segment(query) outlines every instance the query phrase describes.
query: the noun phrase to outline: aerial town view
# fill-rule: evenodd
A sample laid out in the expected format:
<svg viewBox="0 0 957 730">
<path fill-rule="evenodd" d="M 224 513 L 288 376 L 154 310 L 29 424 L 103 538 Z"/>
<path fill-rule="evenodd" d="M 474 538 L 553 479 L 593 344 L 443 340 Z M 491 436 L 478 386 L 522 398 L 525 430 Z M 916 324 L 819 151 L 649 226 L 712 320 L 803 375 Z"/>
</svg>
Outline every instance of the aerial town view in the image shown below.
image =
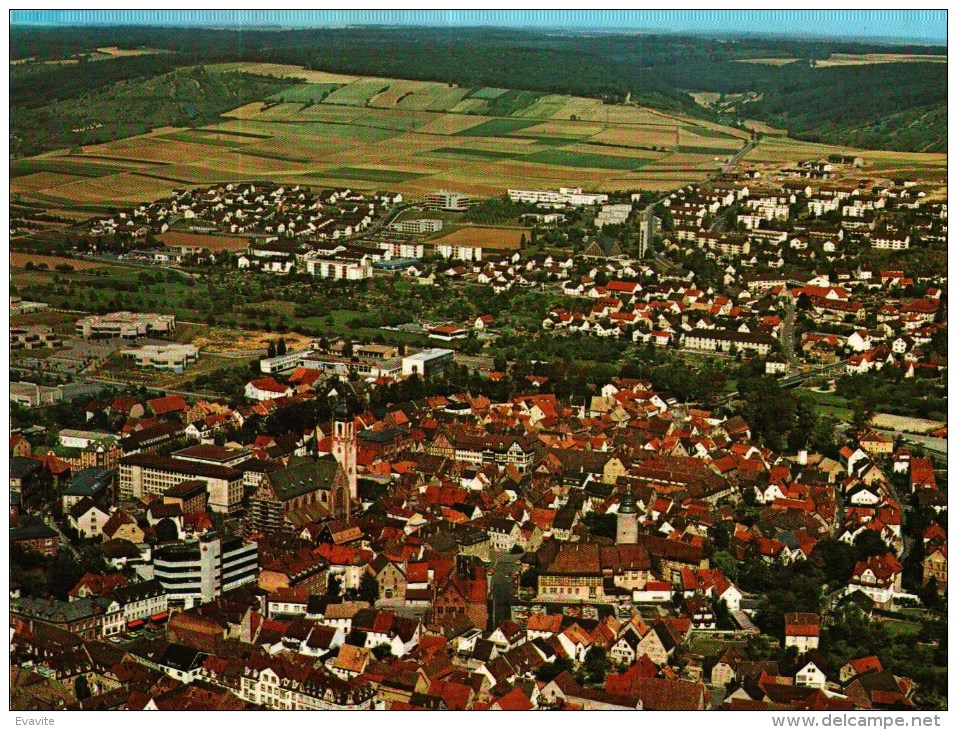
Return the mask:
<svg viewBox="0 0 957 730">
<path fill-rule="evenodd" d="M 33 719 L 64 710 L 693 710 L 946 715 L 947 705 L 947 11 L 275 11 L 12 11 L 10 16 L 9 217 L 9 709 Z"/>
</svg>

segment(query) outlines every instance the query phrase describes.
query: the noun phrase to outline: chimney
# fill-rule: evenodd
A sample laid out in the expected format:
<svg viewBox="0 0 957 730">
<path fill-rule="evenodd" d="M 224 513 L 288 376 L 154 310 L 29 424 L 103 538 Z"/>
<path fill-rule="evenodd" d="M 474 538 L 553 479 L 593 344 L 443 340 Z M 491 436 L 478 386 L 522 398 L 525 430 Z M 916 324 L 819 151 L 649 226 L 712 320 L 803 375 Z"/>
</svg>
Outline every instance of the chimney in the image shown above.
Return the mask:
<svg viewBox="0 0 957 730">
<path fill-rule="evenodd" d="M 807 461 L 808 453 L 806 449 L 801 449 L 798 453 L 798 464 L 802 466 L 807 466 Z"/>
</svg>

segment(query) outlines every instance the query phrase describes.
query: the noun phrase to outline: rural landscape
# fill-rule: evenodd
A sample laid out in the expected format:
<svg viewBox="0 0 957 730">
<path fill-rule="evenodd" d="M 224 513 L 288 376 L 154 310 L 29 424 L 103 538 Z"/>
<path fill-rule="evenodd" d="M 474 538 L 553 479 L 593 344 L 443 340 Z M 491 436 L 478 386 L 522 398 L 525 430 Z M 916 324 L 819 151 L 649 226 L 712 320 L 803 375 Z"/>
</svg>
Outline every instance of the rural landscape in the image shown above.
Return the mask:
<svg viewBox="0 0 957 730">
<path fill-rule="evenodd" d="M 595 28 L 519 28 L 506 11 L 493 23 L 445 28 L 418 19 L 392 28 L 378 16 L 339 26 L 318 10 L 304 22 L 207 23 L 99 22 L 95 12 L 23 14 L 10 25 L 10 593 L 12 710 L 524 710 L 557 709 L 848 711 L 947 710 L 947 46 L 938 36 L 834 31 L 819 10 L 820 33 L 605 29 L 607 11 L 594 11 Z M 934 29 L 946 13 L 858 11 L 862 29 L 901 19 Z M 636 11 L 621 22 L 654 24 L 656 16 Z"/>
</svg>

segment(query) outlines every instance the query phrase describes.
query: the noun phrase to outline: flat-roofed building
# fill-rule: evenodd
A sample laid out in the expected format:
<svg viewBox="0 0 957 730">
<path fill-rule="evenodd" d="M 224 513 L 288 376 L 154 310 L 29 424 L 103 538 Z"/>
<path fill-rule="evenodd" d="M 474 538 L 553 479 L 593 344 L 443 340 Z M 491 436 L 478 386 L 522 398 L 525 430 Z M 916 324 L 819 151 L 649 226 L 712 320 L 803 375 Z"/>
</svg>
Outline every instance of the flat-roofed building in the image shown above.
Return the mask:
<svg viewBox="0 0 957 730">
<path fill-rule="evenodd" d="M 206 483 L 209 496 L 209 506 L 214 512 L 231 513 L 240 509 L 243 497 L 243 472 L 233 467 L 188 460 L 174 457 L 143 453 L 131 455 L 120 460 L 119 495 L 122 500 L 139 499 L 148 494 L 162 495 L 170 489 L 186 480 L 200 480 Z"/>
<path fill-rule="evenodd" d="M 463 211 L 467 210 L 471 202 L 470 198 L 464 194 L 443 189 L 435 192 L 426 194 L 423 199 L 424 204 L 426 208 L 454 211 Z"/>
<path fill-rule="evenodd" d="M 138 367 L 151 368 L 158 370 L 168 370 L 181 373 L 188 365 L 198 362 L 200 352 L 196 346 L 189 344 L 177 344 L 173 343 L 160 345 L 145 345 L 140 347 L 121 350 L 121 356 L 133 360 Z"/>
<path fill-rule="evenodd" d="M 402 358 L 402 376 L 418 375 L 423 378 L 428 378 L 443 371 L 454 358 L 454 351 L 448 349 L 432 348 Z"/>
<path fill-rule="evenodd" d="M 404 233 L 415 234 L 420 234 L 437 232 L 441 230 L 443 226 L 443 221 L 439 219 L 414 219 L 394 222 L 389 227 L 390 229 Z"/>
<path fill-rule="evenodd" d="M 131 339 L 152 334 L 169 334 L 175 330 L 175 315 L 148 313 L 135 313 L 123 311 L 102 315 L 92 315 L 76 320 L 76 334 L 85 338 L 120 338 Z"/>
<path fill-rule="evenodd" d="M 164 586 L 169 605 L 187 608 L 211 602 L 223 593 L 245 584 L 254 582 L 258 579 L 259 569 L 258 545 L 254 542 L 245 542 L 240 537 L 222 536 L 211 530 L 195 541 L 156 548 L 153 557 L 154 578 Z"/>
</svg>

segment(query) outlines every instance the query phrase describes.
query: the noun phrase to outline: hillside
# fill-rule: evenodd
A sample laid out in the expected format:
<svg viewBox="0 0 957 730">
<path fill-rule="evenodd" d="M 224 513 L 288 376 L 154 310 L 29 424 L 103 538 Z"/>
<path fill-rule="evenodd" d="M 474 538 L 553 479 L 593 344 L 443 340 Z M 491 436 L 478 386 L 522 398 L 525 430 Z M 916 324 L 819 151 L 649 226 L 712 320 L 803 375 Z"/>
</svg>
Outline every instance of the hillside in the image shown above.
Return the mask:
<svg viewBox="0 0 957 730">
<path fill-rule="evenodd" d="M 250 74 L 207 74 L 201 68 L 176 70 L 154 76 L 122 80 L 70 98 L 54 100 L 39 106 L 12 103 L 10 118 L 11 156 L 27 156 L 54 149 L 110 141 L 145 133 L 156 127 L 197 125 L 212 122 L 220 113 L 279 91 L 291 83 L 282 79 L 258 77 Z M 116 61 L 101 61 L 84 64 L 98 68 L 109 68 Z M 11 90 L 12 98 L 22 92 L 22 85 Z M 31 75 L 24 85 L 29 86 L 37 77 Z"/>
<path fill-rule="evenodd" d="M 480 29 L 396 29 L 371 27 L 290 31 L 166 29 L 160 37 L 136 28 L 83 29 L 68 33 L 58 29 L 15 29 L 11 36 L 12 58 L 68 59 L 106 45 L 127 48 L 147 45 L 171 52 L 165 55 L 132 57 L 37 71 L 36 64 L 25 64 L 14 76 L 10 98 L 17 107 L 25 89 L 16 79 L 28 76 L 43 98 L 66 98 L 96 86 L 97 80 L 146 72 L 148 68 L 167 70 L 170 63 L 190 64 L 234 61 L 291 64 L 344 74 L 432 81 L 473 88 L 490 87 L 622 101 L 627 99 L 653 108 L 723 121 L 737 121 L 737 109 L 724 116 L 696 104 L 688 92 L 755 93 L 762 100 L 747 104 L 747 117 L 785 128 L 801 139 L 917 151 L 941 151 L 945 148 L 946 64 L 926 61 L 947 57 L 944 47 L 890 46 L 830 41 L 709 38 L 689 36 L 546 33 Z M 492 110 L 495 115 L 511 114 L 510 110 Z"/>
</svg>

